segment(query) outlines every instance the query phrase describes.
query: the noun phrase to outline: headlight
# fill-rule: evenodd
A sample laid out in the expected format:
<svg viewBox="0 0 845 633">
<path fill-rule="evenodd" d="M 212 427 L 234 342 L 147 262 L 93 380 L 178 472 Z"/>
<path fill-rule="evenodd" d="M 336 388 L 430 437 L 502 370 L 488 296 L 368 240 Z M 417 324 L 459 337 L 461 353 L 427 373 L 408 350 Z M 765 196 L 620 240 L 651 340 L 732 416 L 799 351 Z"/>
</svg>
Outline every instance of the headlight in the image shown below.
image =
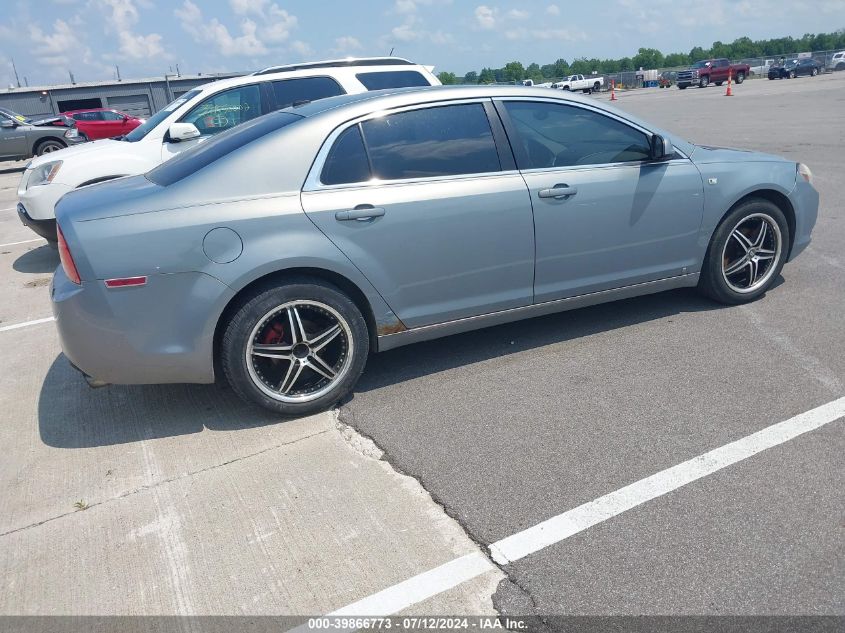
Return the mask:
<svg viewBox="0 0 845 633">
<path fill-rule="evenodd" d="M 804 180 L 810 184 L 812 184 L 813 178 L 812 173 L 809 167 L 802 163 L 797 163 L 797 171 L 800 176 L 804 178 Z"/>
<path fill-rule="evenodd" d="M 69 128 L 64 134 L 65 139 L 66 138 L 75 138 L 79 136 L 78 128 L 74 127 L 73 128 Z"/>
<path fill-rule="evenodd" d="M 53 181 L 53 180 L 59 171 L 63 161 L 51 161 L 34 168 L 31 173 L 27 182 L 27 188 L 33 186 L 47 184 Z"/>
</svg>

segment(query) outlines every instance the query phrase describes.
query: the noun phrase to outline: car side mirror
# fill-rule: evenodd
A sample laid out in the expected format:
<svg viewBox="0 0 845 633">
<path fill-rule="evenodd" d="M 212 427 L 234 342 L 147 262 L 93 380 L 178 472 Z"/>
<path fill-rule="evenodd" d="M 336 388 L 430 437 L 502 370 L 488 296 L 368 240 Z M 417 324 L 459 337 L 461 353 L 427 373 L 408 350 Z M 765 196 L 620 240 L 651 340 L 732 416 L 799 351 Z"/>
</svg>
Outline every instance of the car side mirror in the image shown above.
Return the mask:
<svg viewBox="0 0 845 633">
<path fill-rule="evenodd" d="M 173 142 L 180 142 L 200 137 L 201 133 L 195 125 L 191 123 L 174 123 L 169 127 L 168 134 L 168 141 Z"/>
<path fill-rule="evenodd" d="M 121 115 L 121 120 L 122 118 L 123 122 L 128 122 L 129 120 L 129 116 L 124 114 L 125 115 Z"/>
<path fill-rule="evenodd" d="M 0 128 L 14 128 L 18 126 L 12 121 L 7 119 L 6 119 L 2 119 L 4 120 L 0 120 Z"/>
<path fill-rule="evenodd" d="M 654 161 L 669 160 L 674 154 L 674 149 L 673 145 L 669 139 L 655 133 L 651 138 L 650 145 L 650 159 Z"/>
</svg>

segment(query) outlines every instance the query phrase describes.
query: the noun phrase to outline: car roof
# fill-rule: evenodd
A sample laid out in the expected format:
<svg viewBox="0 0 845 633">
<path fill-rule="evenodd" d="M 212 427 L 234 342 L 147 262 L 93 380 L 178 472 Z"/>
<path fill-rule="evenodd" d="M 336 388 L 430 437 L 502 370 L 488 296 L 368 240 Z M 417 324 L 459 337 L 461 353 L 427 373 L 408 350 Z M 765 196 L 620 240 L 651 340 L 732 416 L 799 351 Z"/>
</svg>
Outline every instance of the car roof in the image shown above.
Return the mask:
<svg viewBox="0 0 845 633">
<path fill-rule="evenodd" d="M 228 88 L 277 79 L 332 75 L 333 71 L 339 74 L 350 69 L 359 69 L 363 71 L 384 72 L 395 71 L 399 65 L 403 71 L 415 69 L 424 71 L 430 74 L 425 66 L 400 58 L 359 58 L 347 60 L 330 60 L 286 66 L 273 67 L 248 75 L 212 81 L 190 89 L 204 92 L 217 92 Z M 397 60 L 397 63 L 384 63 L 385 59 Z"/>
<path fill-rule="evenodd" d="M 399 88 L 371 91 L 363 93 L 341 95 L 322 99 L 291 108 L 285 109 L 304 117 L 312 117 L 331 110 L 356 104 L 366 104 L 365 109 L 373 109 L 398 107 L 402 105 L 419 104 L 447 100 L 525 96 L 529 97 L 550 98 L 581 103 L 596 103 L 595 99 L 591 99 L 572 92 L 554 90 L 546 87 L 540 87 L 500 85 L 464 85 L 460 86 L 436 86 Z"/>
<path fill-rule="evenodd" d="M 106 111 L 111 111 L 118 112 L 119 110 L 112 108 L 105 108 L 99 107 L 101 108 L 88 108 L 69 110 L 60 113 L 65 115 L 70 114 L 89 112 Z"/>
</svg>

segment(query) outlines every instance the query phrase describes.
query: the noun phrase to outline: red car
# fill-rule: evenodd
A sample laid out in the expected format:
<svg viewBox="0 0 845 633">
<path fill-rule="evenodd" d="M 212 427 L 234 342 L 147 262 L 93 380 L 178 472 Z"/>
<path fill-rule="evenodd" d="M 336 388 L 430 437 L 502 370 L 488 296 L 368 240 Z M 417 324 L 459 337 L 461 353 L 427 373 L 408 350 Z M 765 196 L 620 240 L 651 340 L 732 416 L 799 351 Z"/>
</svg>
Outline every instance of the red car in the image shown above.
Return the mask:
<svg viewBox="0 0 845 633">
<path fill-rule="evenodd" d="M 104 108 L 93 108 L 89 109 L 66 111 L 63 115 L 73 118 L 80 133 L 84 135 L 89 140 L 117 137 L 128 133 L 143 123 L 145 119 L 140 119 L 116 110 Z"/>
</svg>

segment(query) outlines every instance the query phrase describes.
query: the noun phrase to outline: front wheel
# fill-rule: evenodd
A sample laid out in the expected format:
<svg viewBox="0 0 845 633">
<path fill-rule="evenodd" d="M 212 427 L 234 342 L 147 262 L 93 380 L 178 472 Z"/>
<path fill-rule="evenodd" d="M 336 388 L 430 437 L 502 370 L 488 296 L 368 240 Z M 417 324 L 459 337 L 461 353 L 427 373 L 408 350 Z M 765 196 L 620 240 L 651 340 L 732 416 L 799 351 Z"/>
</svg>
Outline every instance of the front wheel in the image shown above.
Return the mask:
<svg viewBox="0 0 845 633">
<path fill-rule="evenodd" d="M 49 139 L 39 143 L 36 149 L 35 153 L 37 156 L 41 156 L 47 153 L 51 153 L 65 148 L 67 146 L 60 141 L 55 139 Z"/>
<path fill-rule="evenodd" d="M 735 81 L 737 84 L 741 84 L 745 81 L 745 77 L 744 73 L 740 72 L 736 75 Z"/>
<path fill-rule="evenodd" d="M 814 67 L 811 71 L 811 76 L 814 77 L 818 75 L 818 70 L 815 68 Z"/>
<path fill-rule="evenodd" d="M 260 292 L 244 303 L 232 316 L 225 328 L 220 347 L 220 356 L 224 374 L 235 392 L 245 400 L 284 415 L 299 416 L 325 410 L 350 392 L 362 373 L 369 351 L 369 336 L 365 321 L 360 311 L 352 300 L 333 286 L 318 279 L 302 278 Z"/>
<path fill-rule="evenodd" d="M 796 72 L 794 71 L 790 71 L 788 75 L 789 80 L 790 79 L 792 79 L 796 78 Z"/>
<path fill-rule="evenodd" d="M 700 78 L 699 82 L 699 86 L 700 88 L 704 88 L 708 87 L 709 83 L 709 76 L 705 76 Z"/>
<path fill-rule="evenodd" d="M 771 202 L 763 199 L 751 199 L 731 211 L 715 231 L 709 245 L 698 288 L 713 300 L 727 304 L 747 303 L 758 298 L 768 290 L 781 270 L 786 259 L 790 238 L 788 225 L 781 209 Z"/>
</svg>

